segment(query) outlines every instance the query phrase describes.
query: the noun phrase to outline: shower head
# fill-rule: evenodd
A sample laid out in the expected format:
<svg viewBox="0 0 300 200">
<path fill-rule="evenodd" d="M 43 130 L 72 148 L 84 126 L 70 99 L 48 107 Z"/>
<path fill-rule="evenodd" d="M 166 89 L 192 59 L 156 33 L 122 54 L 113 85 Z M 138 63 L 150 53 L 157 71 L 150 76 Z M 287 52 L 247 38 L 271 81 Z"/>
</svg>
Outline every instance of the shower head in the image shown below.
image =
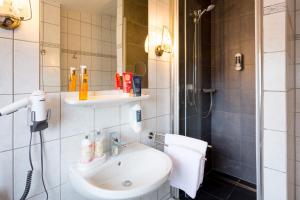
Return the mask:
<svg viewBox="0 0 300 200">
<path fill-rule="evenodd" d="M 212 10 L 216 7 L 214 6 L 216 5 L 213 4 L 209 5 L 206 9 L 202 10 L 194 10 L 191 14 L 190 12 L 190 17 L 191 15 L 194 19 L 194 23 L 198 23 L 204 13 L 205 14 L 207 12 L 213 11 Z"/>
<path fill-rule="evenodd" d="M 205 9 L 201 12 L 201 15 L 205 14 L 204 13 L 212 11 L 215 7 L 215 6 L 216 5 L 212 4 L 210 5 Z"/>
<path fill-rule="evenodd" d="M 215 8 L 215 6 L 216 5 L 212 4 L 210 5 L 206 8 L 206 12 L 209 12 Z"/>
</svg>

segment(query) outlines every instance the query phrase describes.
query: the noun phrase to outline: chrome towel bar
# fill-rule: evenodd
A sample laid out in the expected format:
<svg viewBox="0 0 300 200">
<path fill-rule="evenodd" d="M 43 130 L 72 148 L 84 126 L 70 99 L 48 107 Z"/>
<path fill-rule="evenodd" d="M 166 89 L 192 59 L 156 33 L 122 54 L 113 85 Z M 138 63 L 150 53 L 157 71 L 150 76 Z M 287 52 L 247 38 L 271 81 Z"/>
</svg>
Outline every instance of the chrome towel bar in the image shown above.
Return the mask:
<svg viewBox="0 0 300 200">
<path fill-rule="evenodd" d="M 162 133 L 158 133 L 154 132 L 156 133 L 150 132 L 148 137 L 150 140 L 154 139 L 154 142 L 161 145 L 168 146 L 168 145 L 162 142 L 158 141 L 156 141 L 156 136 L 163 137 L 166 135 Z M 212 146 L 210 145 L 208 145 L 208 148 L 212 148 Z"/>
<path fill-rule="evenodd" d="M 159 141 L 156 140 L 156 136 L 163 137 L 166 135 L 164 134 L 150 132 L 148 137 L 150 140 L 154 139 L 154 143 L 165 146 L 166 147 L 168 147 L 168 145 L 163 142 Z M 212 146 L 210 145 L 208 145 L 208 148 L 212 148 Z M 202 158 L 206 161 L 208 160 L 206 158 Z"/>
</svg>

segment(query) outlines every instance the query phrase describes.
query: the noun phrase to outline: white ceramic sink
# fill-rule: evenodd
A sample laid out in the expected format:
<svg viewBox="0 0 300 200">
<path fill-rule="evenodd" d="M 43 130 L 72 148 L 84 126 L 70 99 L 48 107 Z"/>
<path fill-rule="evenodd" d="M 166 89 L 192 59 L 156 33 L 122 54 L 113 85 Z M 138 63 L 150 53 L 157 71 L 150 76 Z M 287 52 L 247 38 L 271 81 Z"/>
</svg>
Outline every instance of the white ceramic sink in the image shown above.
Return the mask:
<svg viewBox="0 0 300 200">
<path fill-rule="evenodd" d="M 78 165 L 71 166 L 69 175 L 72 185 L 80 194 L 89 199 L 126 199 L 140 196 L 150 192 L 160 187 L 164 183 L 166 182 L 170 174 L 172 167 L 172 160 L 164 153 L 139 143 L 134 143 L 123 149 L 123 151 L 117 157 L 112 157 L 105 163 L 99 166 L 96 166 L 86 171 L 80 171 L 77 166 Z"/>
</svg>

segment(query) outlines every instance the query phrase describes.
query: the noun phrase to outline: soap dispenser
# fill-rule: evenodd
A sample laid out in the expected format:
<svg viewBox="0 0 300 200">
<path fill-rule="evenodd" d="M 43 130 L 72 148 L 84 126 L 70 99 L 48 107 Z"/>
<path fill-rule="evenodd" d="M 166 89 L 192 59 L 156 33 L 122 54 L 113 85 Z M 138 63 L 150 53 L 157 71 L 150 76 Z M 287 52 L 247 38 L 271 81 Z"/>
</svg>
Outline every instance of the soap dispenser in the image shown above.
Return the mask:
<svg viewBox="0 0 300 200">
<path fill-rule="evenodd" d="M 136 133 L 140 133 L 142 130 L 142 110 L 140 105 L 138 104 L 135 105 L 130 108 L 130 125 L 134 132 Z"/>
</svg>

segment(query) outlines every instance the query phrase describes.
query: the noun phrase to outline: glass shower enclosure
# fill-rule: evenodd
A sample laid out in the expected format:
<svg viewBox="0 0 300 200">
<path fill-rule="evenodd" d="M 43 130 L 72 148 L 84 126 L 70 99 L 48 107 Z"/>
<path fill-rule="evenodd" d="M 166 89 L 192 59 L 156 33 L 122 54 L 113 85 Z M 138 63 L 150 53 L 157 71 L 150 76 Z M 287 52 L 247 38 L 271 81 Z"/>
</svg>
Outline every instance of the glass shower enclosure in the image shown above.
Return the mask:
<svg viewBox="0 0 300 200">
<path fill-rule="evenodd" d="M 208 150 L 205 174 L 213 170 L 232 176 L 250 183 L 256 184 L 256 168 L 255 91 L 255 0 L 185 0 L 179 2 L 179 117 L 179 128 L 180 134 L 207 141 L 213 148 Z M 239 62 L 241 70 L 236 67 Z"/>
</svg>

